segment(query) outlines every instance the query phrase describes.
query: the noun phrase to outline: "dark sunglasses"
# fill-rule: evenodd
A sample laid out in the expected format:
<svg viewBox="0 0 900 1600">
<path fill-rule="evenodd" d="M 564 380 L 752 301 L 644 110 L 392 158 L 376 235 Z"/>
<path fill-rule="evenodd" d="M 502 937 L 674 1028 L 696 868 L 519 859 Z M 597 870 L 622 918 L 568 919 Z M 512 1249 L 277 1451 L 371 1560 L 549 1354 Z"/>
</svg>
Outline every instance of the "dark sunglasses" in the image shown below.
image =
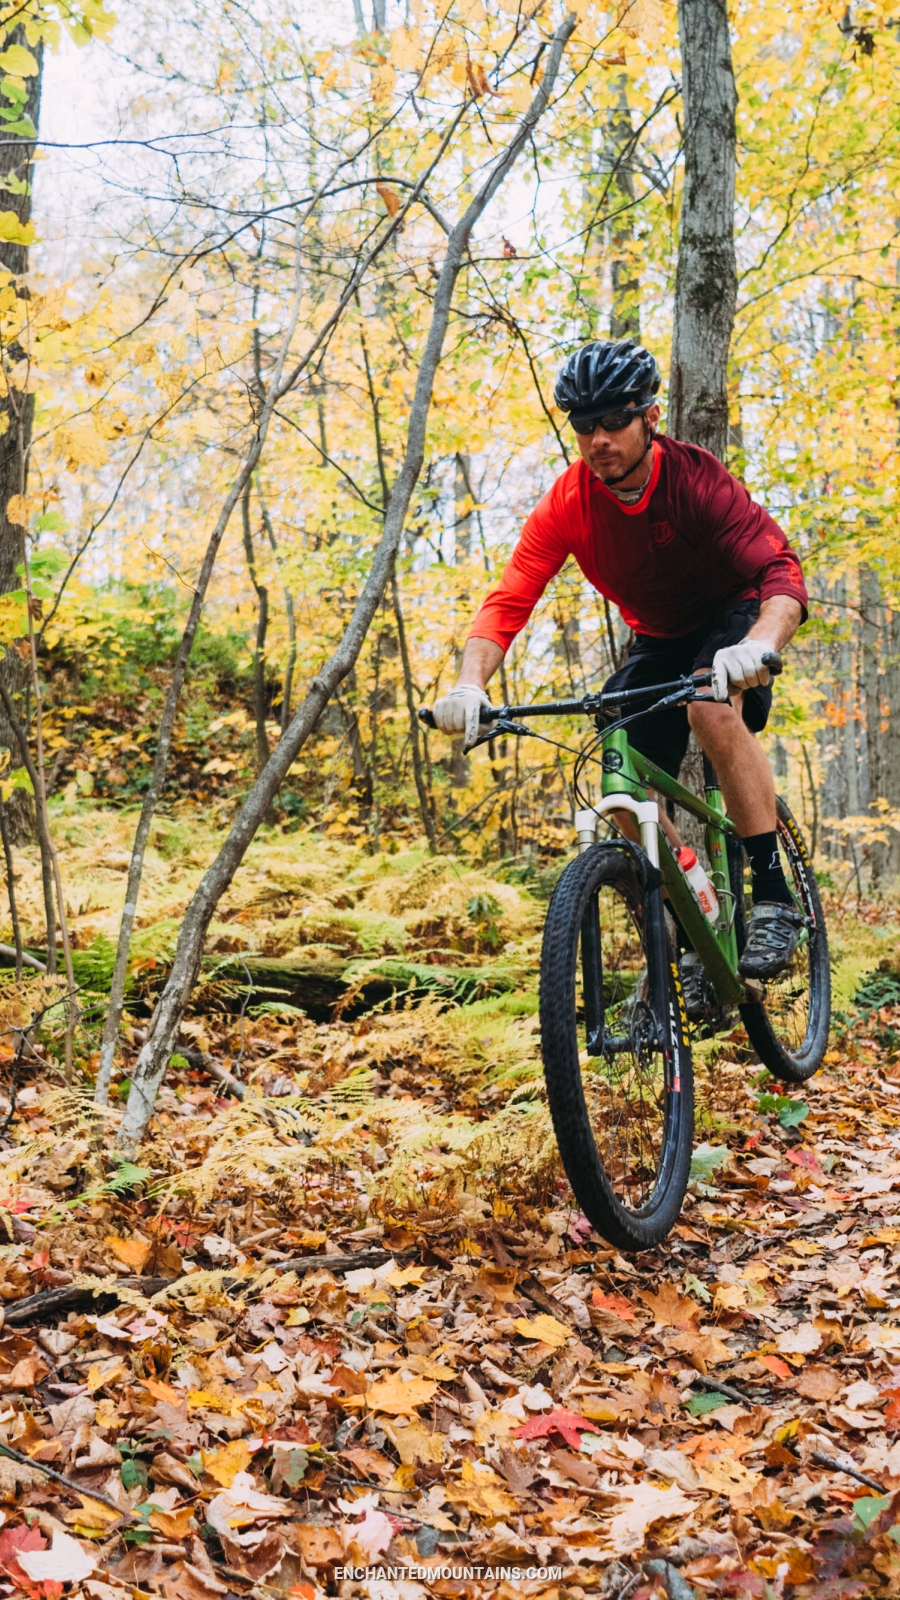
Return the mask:
<svg viewBox="0 0 900 1600">
<path fill-rule="evenodd" d="M 612 433 L 624 430 L 637 418 L 643 416 L 649 407 L 625 408 L 591 418 L 570 418 L 571 425 L 577 434 L 584 436 L 592 435 L 598 426 L 607 432 Z"/>
</svg>

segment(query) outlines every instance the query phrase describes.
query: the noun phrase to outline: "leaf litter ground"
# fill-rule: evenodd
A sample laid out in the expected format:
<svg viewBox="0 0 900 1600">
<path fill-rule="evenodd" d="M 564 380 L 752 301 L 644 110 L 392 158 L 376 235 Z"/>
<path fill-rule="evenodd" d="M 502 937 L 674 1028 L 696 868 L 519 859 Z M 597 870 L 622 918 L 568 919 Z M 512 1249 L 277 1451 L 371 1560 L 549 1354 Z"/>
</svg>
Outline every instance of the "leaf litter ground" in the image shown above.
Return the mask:
<svg viewBox="0 0 900 1600">
<path fill-rule="evenodd" d="M 812 1085 L 783 1095 L 751 1063 L 740 1034 L 698 1043 L 700 1124 L 690 1197 L 668 1245 L 627 1261 L 598 1240 L 573 1205 L 557 1164 L 541 1089 L 533 1004 L 527 993 L 442 1012 L 436 1003 L 318 1027 L 296 1012 L 263 1009 L 241 1019 L 215 1006 L 192 1017 L 140 1164 L 115 1170 L 106 1153 L 119 1110 L 103 1115 L 33 1059 L 0 1153 L 0 1295 L 6 1316 L 0 1347 L 0 1594 L 55 1597 L 370 1596 L 372 1600 L 461 1594 L 609 1596 L 876 1596 L 900 1593 L 900 1007 L 881 1005 L 870 980 L 868 1011 L 849 1024 Z M 878 912 L 835 918 L 849 968 Z M 237 1102 L 203 1064 L 239 1065 L 249 1094 Z M 35 976 L 14 1001 L 34 1009 L 43 980 Z M 470 1565 L 492 1571 L 476 1582 L 454 1575 Z"/>
</svg>

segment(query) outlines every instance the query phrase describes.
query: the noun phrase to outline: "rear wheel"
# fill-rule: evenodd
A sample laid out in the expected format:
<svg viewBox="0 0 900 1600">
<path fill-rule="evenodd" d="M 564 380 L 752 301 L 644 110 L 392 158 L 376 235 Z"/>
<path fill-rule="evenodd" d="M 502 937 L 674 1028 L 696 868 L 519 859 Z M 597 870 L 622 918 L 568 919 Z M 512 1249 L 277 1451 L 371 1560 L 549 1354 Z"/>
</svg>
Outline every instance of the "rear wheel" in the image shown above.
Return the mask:
<svg viewBox="0 0 900 1600">
<path fill-rule="evenodd" d="M 666 935 L 661 895 L 645 893 L 646 859 L 638 851 L 600 843 L 570 863 L 559 880 L 550 903 L 543 938 L 540 993 L 541 1038 L 549 1102 L 561 1158 L 577 1201 L 596 1230 L 618 1248 L 635 1251 L 664 1240 L 678 1217 L 688 1181 L 693 1139 L 693 1080 L 686 1019 L 677 970 Z M 651 994 L 648 954 L 654 937 L 665 940 L 665 992 Z"/>
<path fill-rule="evenodd" d="M 788 1083 L 803 1083 L 820 1068 L 828 1043 L 830 1020 L 830 968 L 824 916 L 815 877 L 802 835 L 786 803 L 777 797 L 777 834 L 781 861 L 796 904 L 805 921 L 805 930 L 791 963 L 785 971 L 764 984 L 764 999 L 738 1008 L 749 1039 L 763 1063 L 776 1078 Z M 738 841 L 730 849 L 731 884 L 735 899 L 735 924 L 739 953 L 743 948 L 751 903 L 750 874 Z"/>
</svg>

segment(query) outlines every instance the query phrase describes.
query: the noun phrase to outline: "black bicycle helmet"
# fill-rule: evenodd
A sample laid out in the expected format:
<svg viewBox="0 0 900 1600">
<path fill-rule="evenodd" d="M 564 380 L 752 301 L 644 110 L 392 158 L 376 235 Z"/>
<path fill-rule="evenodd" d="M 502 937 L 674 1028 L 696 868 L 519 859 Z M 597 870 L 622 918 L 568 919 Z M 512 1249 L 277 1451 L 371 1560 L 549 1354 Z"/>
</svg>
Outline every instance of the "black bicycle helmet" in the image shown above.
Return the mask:
<svg viewBox="0 0 900 1600">
<path fill-rule="evenodd" d="M 564 364 L 558 376 L 554 394 L 556 405 L 575 418 L 595 416 L 634 403 L 637 407 L 650 406 L 661 382 L 660 372 L 653 354 L 632 340 L 620 341 L 592 341 L 573 353 Z"/>
</svg>

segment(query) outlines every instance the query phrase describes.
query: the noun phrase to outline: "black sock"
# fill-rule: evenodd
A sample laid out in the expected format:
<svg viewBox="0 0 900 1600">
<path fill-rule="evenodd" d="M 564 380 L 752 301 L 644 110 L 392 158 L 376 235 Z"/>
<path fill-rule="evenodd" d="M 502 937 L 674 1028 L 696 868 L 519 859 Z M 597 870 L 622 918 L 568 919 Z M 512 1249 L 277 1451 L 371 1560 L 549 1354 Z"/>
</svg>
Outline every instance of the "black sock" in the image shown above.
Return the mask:
<svg viewBox="0 0 900 1600">
<path fill-rule="evenodd" d="M 763 901 L 791 904 L 792 898 L 784 874 L 779 854 L 776 831 L 772 831 L 741 839 L 750 863 L 752 876 L 752 898 L 754 904 Z"/>
</svg>

